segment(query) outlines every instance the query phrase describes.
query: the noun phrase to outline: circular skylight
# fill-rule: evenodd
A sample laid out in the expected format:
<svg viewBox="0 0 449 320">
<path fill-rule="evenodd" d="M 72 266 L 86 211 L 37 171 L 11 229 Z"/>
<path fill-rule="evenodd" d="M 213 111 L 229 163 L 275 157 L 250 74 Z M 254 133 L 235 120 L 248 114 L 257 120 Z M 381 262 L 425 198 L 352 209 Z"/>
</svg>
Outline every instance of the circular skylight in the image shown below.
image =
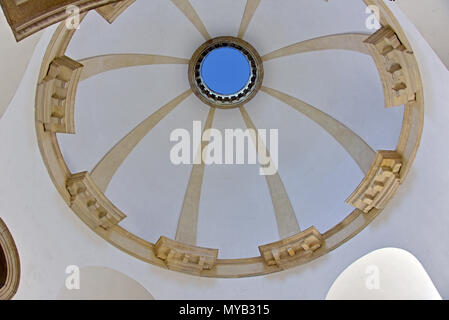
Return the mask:
<svg viewBox="0 0 449 320">
<path fill-rule="evenodd" d="M 213 107 L 226 108 L 232 108 L 239 107 L 253 98 L 261 87 L 263 79 L 263 67 L 261 59 L 256 50 L 248 43 L 241 39 L 229 36 L 227 37 L 217 37 L 206 42 L 197 49 L 190 60 L 188 76 L 192 91 L 206 104 Z"/>
<path fill-rule="evenodd" d="M 227 95 L 231 95 L 237 93 L 242 89 L 243 89 L 250 79 L 250 66 L 249 62 L 243 53 L 239 50 L 229 47 L 222 47 L 211 51 L 205 58 L 202 64 L 201 71 L 201 75 L 207 87 L 218 94 Z"/>
</svg>

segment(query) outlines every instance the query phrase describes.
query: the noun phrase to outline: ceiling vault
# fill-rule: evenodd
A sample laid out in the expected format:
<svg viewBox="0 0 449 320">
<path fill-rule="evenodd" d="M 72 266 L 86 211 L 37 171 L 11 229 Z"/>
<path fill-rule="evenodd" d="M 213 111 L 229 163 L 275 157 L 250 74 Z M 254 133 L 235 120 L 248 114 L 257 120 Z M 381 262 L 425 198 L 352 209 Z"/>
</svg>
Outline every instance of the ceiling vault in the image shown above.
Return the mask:
<svg viewBox="0 0 449 320">
<path fill-rule="evenodd" d="M 166 63 L 186 63 L 185 59 L 161 56 L 124 54 L 87 58 L 79 62 L 66 57 L 66 50 L 76 30 L 68 30 L 63 22 L 56 30 L 44 56 L 36 89 L 35 122 L 37 139 L 44 163 L 56 188 L 69 206 L 94 232 L 119 249 L 143 261 L 165 268 L 207 277 L 242 277 L 268 274 L 303 264 L 326 254 L 346 242 L 364 229 L 382 210 L 404 180 L 411 167 L 419 145 L 423 126 L 424 106 L 421 78 L 415 56 L 398 22 L 382 0 L 363 0 L 366 5 L 374 4 L 380 8 L 380 22 L 383 28 L 368 38 L 363 34 L 337 34 L 300 42 L 267 54 L 264 61 L 304 52 L 331 49 L 352 50 L 371 55 L 378 68 L 386 97 L 385 107 L 405 105 L 401 132 L 396 150 L 383 150 L 376 152 L 359 136 L 336 119 L 303 101 L 280 91 L 265 87 L 260 88 L 263 92 L 281 101 L 309 118 L 328 132 L 351 156 L 365 174 L 365 178 L 347 201 L 355 210 L 345 218 L 326 231 L 312 227 L 301 231 L 287 193 L 279 174 L 266 176 L 281 241 L 259 246 L 260 256 L 235 259 L 218 259 L 218 250 L 196 247 L 198 215 L 205 164 L 193 165 L 177 227 L 176 240 L 171 240 L 163 237 L 155 244 L 139 237 L 120 226 L 120 222 L 126 217 L 104 194 L 114 174 L 137 145 L 154 127 L 192 93 L 192 89 L 185 91 L 145 119 L 112 147 L 91 172 L 71 173 L 59 146 L 58 135 L 75 132 L 71 117 L 74 107 L 74 97 L 79 80 L 107 71 L 131 66 Z M 171 0 L 206 39 L 211 39 L 207 29 L 188 0 Z M 260 2 L 248 0 L 238 35 L 243 37 Z M 243 106 L 239 110 L 248 128 L 257 129 Z M 212 127 L 215 109 L 210 109 L 205 130 Z M 268 155 L 267 147 L 254 141 L 257 150 Z M 80 1 L 80 3 L 108 3 L 112 1 Z M 109 7 L 121 10 L 127 6 L 123 4 Z M 123 11 L 113 11 L 109 17 L 113 18 Z M 199 149 L 199 158 L 204 147 L 203 142 Z M 389 59 L 393 59 L 394 65 L 388 65 Z M 81 22 L 86 13 L 80 15 Z M 398 79 L 404 83 L 395 84 Z"/>
</svg>

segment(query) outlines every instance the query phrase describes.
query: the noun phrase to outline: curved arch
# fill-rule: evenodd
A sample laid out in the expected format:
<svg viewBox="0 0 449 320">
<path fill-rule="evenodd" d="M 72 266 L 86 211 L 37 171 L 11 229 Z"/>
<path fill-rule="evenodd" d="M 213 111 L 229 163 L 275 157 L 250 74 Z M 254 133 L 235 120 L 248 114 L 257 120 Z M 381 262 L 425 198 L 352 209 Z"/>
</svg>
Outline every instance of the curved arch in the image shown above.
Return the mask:
<svg viewBox="0 0 449 320">
<path fill-rule="evenodd" d="M 372 299 L 387 299 L 414 300 L 441 299 L 441 297 L 423 266 L 415 256 L 406 250 L 395 248 L 383 248 L 365 255 L 354 262 L 343 271 L 337 278 L 332 285 L 326 297 L 327 300 L 332 300 L 361 299 L 365 300 Z"/>
<path fill-rule="evenodd" d="M 12 236 L 3 220 L 0 217 L 0 300 L 9 300 L 14 296 L 18 288 L 20 280 L 20 261 L 18 252 Z"/>
</svg>

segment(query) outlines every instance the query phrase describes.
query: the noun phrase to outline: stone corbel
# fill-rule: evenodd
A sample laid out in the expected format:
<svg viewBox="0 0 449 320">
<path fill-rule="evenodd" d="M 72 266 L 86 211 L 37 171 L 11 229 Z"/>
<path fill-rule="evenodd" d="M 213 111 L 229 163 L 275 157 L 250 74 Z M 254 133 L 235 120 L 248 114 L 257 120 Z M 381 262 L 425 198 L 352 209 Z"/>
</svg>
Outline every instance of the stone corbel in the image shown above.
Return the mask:
<svg viewBox="0 0 449 320">
<path fill-rule="evenodd" d="M 166 264 L 169 269 L 188 273 L 198 275 L 200 275 L 203 270 L 210 270 L 215 266 L 218 253 L 218 249 L 211 249 L 188 245 L 165 237 L 161 236 L 155 245 L 155 255 L 159 258 L 165 261 Z"/>
<path fill-rule="evenodd" d="M 259 246 L 259 250 L 263 259 L 268 266 L 277 266 L 283 269 L 289 268 L 298 264 L 299 260 L 303 258 L 308 257 L 325 244 L 322 236 L 316 228 L 313 226 L 295 235 L 270 244 Z"/>
<path fill-rule="evenodd" d="M 346 202 L 365 213 L 369 213 L 374 208 L 379 209 L 383 209 L 395 193 L 400 184 L 400 179 L 399 172 L 402 166 L 402 159 L 401 155 L 394 151 L 378 151 L 376 157 L 370 170 L 356 190 L 350 195 Z"/>
<path fill-rule="evenodd" d="M 413 74 L 413 53 L 409 52 L 406 47 L 402 44 L 397 35 L 390 27 L 387 26 L 380 29 L 369 37 L 364 41 L 371 53 L 381 78 L 385 99 L 385 104 L 386 108 L 403 105 L 411 101 L 415 101 L 418 84 Z"/>
<path fill-rule="evenodd" d="M 95 184 L 88 172 L 82 172 L 71 175 L 67 182 L 67 189 L 71 196 L 71 207 L 85 223 L 94 230 L 101 228 L 106 231 L 124 219 L 126 215 L 113 205 L 110 201 L 100 190 Z"/>
<path fill-rule="evenodd" d="M 65 56 L 53 59 L 49 67 L 48 73 L 41 83 L 39 83 L 37 91 L 37 120 L 42 122 L 46 131 L 75 134 L 74 113 L 75 96 L 83 65 Z"/>
</svg>

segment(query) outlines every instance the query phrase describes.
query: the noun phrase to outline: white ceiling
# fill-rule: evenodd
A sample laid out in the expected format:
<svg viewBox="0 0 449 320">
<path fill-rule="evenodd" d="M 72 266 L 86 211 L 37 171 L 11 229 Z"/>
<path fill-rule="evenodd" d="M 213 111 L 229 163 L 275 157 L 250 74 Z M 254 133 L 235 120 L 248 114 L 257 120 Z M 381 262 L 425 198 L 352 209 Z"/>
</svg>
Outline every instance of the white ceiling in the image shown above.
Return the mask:
<svg viewBox="0 0 449 320">
<path fill-rule="evenodd" d="M 363 178 L 361 171 L 341 146 L 319 126 L 288 106 L 261 91 L 246 107 L 257 128 L 279 128 L 279 171 L 302 229 L 315 224 L 322 233 L 343 219 L 352 210 L 344 201 Z M 328 51 L 303 54 L 265 62 L 264 85 L 285 92 L 309 103 L 338 119 L 362 137 L 375 149 L 393 149 L 398 138 L 402 120 L 402 107 L 385 109 L 380 81 L 374 64 L 368 56 L 353 52 Z M 90 171 L 113 145 L 146 117 L 188 88 L 187 65 L 154 65 L 113 71 L 98 75 L 80 83 L 76 100 L 76 135 L 59 135 L 61 149 L 71 171 Z M 169 160 L 169 152 L 174 143 L 169 142 L 170 132 L 177 128 L 191 129 L 193 120 L 205 121 L 209 109 L 192 94 L 146 136 L 118 170 L 105 194 L 129 216 L 120 224 L 148 241 L 156 241 L 161 234 L 174 238 L 191 166 L 173 166 Z M 254 165 L 206 166 L 199 214 L 198 245 L 220 248 L 220 258 L 257 256 L 257 245 L 278 240 L 274 214 L 265 180 Z M 200 34 L 169 0 L 137 1 L 111 25 L 93 12 L 89 13 L 68 48 L 67 55 L 77 59 L 106 53 L 143 53 L 167 55 L 188 58 L 204 40 Z M 263 54 L 287 45 L 313 37 L 345 32 L 369 32 L 364 28 L 365 10 L 361 0 L 332 1 L 282 0 L 282 7 L 277 0 L 263 0 L 249 27 L 245 38 Z M 193 5 L 212 36 L 237 34 L 246 0 L 191 0 Z M 214 128 L 246 128 L 238 110 L 216 110 Z"/>
</svg>

